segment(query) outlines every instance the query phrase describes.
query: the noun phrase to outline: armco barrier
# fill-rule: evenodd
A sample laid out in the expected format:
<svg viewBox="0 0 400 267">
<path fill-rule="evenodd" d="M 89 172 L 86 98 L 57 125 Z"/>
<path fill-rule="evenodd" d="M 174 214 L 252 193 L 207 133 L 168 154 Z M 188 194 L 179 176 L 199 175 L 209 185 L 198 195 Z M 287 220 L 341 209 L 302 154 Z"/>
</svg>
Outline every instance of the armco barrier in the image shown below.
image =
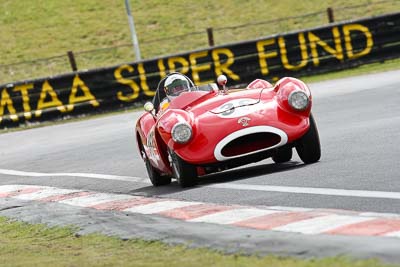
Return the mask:
<svg viewBox="0 0 400 267">
<path fill-rule="evenodd" d="M 267 37 L 249 41 L 219 46 L 138 62 L 123 64 L 116 66 L 73 73 L 58 76 L 7 84 L 0 86 L 0 128 L 16 126 L 24 122 L 42 121 L 47 119 L 124 107 L 139 103 L 152 98 L 159 79 L 171 71 L 180 71 L 190 76 L 196 84 L 213 82 L 220 73 L 227 75 L 231 85 L 247 83 L 256 78 L 274 80 L 284 76 L 302 76 L 346 68 L 367 63 L 382 61 L 400 56 L 400 12 L 382 16 L 333 24 L 327 26 Z"/>
</svg>

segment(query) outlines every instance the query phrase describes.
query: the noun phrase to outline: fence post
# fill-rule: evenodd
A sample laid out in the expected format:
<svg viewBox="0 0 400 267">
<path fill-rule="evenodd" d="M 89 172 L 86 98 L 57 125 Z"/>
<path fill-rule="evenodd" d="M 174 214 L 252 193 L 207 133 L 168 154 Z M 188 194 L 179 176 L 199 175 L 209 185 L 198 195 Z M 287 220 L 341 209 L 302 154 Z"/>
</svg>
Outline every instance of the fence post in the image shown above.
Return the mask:
<svg viewBox="0 0 400 267">
<path fill-rule="evenodd" d="M 329 23 L 333 23 L 334 22 L 334 18 L 333 9 L 330 7 L 328 7 L 327 10 L 327 12 Z"/>
<path fill-rule="evenodd" d="M 69 59 L 70 65 L 73 71 L 77 71 L 77 67 L 74 55 L 72 51 L 68 51 L 67 54 Z"/>
<path fill-rule="evenodd" d="M 208 42 L 209 46 L 214 46 L 214 41 L 213 32 L 213 28 L 209 27 L 211 28 L 207 28 L 207 30 Z"/>
</svg>

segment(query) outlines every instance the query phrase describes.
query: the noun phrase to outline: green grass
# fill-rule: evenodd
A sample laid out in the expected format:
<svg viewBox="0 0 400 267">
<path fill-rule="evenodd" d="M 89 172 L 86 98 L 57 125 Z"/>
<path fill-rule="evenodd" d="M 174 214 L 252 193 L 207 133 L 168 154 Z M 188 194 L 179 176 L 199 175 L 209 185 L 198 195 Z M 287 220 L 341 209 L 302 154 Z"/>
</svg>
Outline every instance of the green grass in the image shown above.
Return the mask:
<svg viewBox="0 0 400 267">
<path fill-rule="evenodd" d="M 54 75 L 71 71 L 65 52 L 71 50 L 75 52 L 78 68 L 85 69 L 108 66 L 133 61 L 134 57 L 128 23 L 123 0 L 17 0 L 0 0 L 0 84 L 17 80 Z M 336 21 L 378 15 L 400 10 L 400 0 L 312 0 L 306 1 L 290 0 L 270 1 L 246 0 L 222 0 L 218 1 L 206 0 L 172 0 L 168 1 L 154 0 L 144 1 L 132 0 L 130 1 L 143 58 L 148 59 L 163 55 L 207 47 L 206 28 L 213 27 L 216 45 L 257 38 L 277 33 L 324 25 L 327 21 L 326 8 L 333 7 Z M 314 12 L 322 12 L 306 18 L 294 19 L 287 19 L 283 21 L 230 29 L 224 27 L 255 23 L 308 14 Z M 2 65 L 62 55 L 61 57 L 46 61 L 8 66 Z M 154 40 L 193 33 L 198 32 L 199 34 L 159 41 Z M 121 46 L 117 48 L 83 52 L 89 50 Z M 343 9 L 344 6 L 361 5 L 357 8 Z"/>
<path fill-rule="evenodd" d="M 311 259 L 305 260 L 286 257 L 267 256 L 263 257 L 234 254 L 227 255 L 208 249 L 190 249 L 184 246 L 172 246 L 156 241 L 130 240 L 124 241 L 118 238 L 94 234 L 79 236 L 74 233 L 74 228 L 49 228 L 42 225 L 31 225 L 26 223 L 10 221 L 5 218 L 0 217 L 0 266 L 106 266 L 166 266 L 170 267 L 177 266 L 197 266 L 201 267 L 208 266 L 246 266 L 303 267 L 341 267 L 346 266 L 369 267 L 379 267 L 388 266 L 376 260 L 354 260 L 342 257 L 338 257 L 319 259 Z"/>
</svg>

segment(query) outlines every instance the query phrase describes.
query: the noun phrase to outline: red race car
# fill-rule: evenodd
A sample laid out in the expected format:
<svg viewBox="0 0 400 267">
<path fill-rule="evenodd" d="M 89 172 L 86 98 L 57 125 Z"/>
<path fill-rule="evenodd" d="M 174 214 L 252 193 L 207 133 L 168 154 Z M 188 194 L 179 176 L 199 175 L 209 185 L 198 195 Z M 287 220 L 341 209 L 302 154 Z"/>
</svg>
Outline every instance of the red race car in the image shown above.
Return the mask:
<svg viewBox="0 0 400 267">
<path fill-rule="evenodd" d="M 178 79 L 172 82 L 176 85 L 185 84 L 184 88 L 179 89 L 179 94 L 168 89 L 167 83 L 171 83 L 167 78 L 177 74 L 173 72 L 160 81 L 153 101 L 145 104 L 145 112 L 138 120 L 136 126 L 136 137 L 138 148 L 143 159 L 150 179 L 154 186 L 170 184 L 174 176 L 182 187 L 186 187 L 195 185 L 199 176 L 232 168 L 258 161 L 271 157 L 275 163 L 283 163 L 291 160 L 294 147 L 302 161 L 307 164 L 316 162 L 320 159 L 321 153 L 318 131 L 311 112 L 312 101 L 311 92 L 305 83 L 295 78 L 286 77 L 279 80 L 274 86 L 264 80 L 258 79 L 250 83 L 246 88 L 228 90 L 225 85 L 226 77 L 222 75 L 217 78 L 218 84 L 209 84 L 201 86 L 196 86 L 185 76 L 187 83 Z"/>
</svg>

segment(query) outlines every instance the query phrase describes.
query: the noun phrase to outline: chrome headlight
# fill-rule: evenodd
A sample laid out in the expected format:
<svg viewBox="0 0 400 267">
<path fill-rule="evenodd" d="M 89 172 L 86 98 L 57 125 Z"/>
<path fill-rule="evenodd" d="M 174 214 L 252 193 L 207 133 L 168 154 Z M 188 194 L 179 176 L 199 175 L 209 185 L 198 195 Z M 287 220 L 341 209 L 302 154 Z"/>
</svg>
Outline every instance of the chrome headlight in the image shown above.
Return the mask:
<svg viewBox="0 0 400 267">
<path fill-rule="evenodd" d="M 177 143 L 183 144 L 188 142 L 192 136 L 192 128 L 188 123 L 184 122 L 178 122 L 173 126 L 171 134 L 172 136 L 173 141 Z"/>
<path fill-rule="evenodd" d="M 306 109 L 308 107 L 309 103 L 309 98 L 306 94 L 305 92 L 298 90 L 291 92 L 288 98 L 288 102 L 289 104 L 293 109 L 301 111 Z"/>
</svg>

